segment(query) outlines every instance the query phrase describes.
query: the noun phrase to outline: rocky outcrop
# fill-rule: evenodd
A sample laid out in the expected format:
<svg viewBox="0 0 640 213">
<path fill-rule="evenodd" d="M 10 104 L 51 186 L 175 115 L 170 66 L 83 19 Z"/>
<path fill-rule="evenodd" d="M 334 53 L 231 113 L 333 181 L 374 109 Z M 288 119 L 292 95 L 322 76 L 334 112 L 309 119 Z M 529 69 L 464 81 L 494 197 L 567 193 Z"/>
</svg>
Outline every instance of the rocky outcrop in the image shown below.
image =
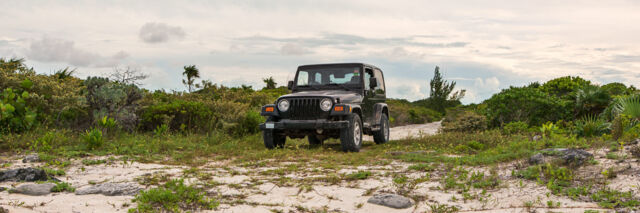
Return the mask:
<svg viewBox="0 0 640 213">
<path fill-rule="evenodd" d="M 102 183 L 104 184 L 99 184 L 91 186 L 86 187 L 76 190 L 75 194 L 78 195 L 97 194 L 101 194 L 107 196 L 119 196 L 134 195 L 138 193 L 141 189 L 137 184 L 131 183 Z"/>
<path fill-rule="evenodd" d="M 394 194 L 378 194 L 371 197 L 368 201 L 368 203 L 385 206 L 397 209 L 404 209 L 413 206 L 412 200 L 406 197 Z"/>
<path fill-rule="evenodd" d="M 593 158 L 593 154 L 590 153 L 582 149 L 568 148 L 558 148 L 554 149 L 547 149 L 541 150 L 541 153 L 535 154 L 529 158 L 529 164 L 534 165 L 548 163 L 554 161 L 560 161 L 561 164 L 566 166 L 579 167 L 583 165 Z"/>
<path fill-rule="evenodd" d="M 35 168 L 19 168 L 15 169 L 0 171 L 0 182 L 7 181 L 13 181 L 17 182 L 22 181 L 30 182 L 39 181 L 46 181 L 50 179 L 44 170 Z"/>
<path fill-rule="evenodd" d="M 30 154 L 32 155 L 28 155 L 23 158 L 22 162 L 24 163 L 28 163 L 39 162 L 40 160 L 39 155 L 37 154 Z"/>
<path fill-rule="evenodd" d="M 16 193 L 28 195 L 37 196 L 46 195 L 51 193 L 51 189 L 57 185 L 53 183 L 46 183 L 38 184 L 30 183 L 28 184 L 23 184 L 15 188 L 10 190 L 11 193 Z"/>
</svg>

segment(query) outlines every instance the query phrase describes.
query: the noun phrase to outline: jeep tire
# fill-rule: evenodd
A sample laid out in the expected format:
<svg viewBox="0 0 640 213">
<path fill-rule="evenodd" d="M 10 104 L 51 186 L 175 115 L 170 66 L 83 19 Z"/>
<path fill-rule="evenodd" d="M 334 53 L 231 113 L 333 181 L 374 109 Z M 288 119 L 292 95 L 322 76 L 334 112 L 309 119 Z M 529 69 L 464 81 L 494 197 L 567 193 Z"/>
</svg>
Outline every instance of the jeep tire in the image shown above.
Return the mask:
<svg viewBox="0 0 640 213">
<path fill-rule="evenodd" d="M 317 146 L 322 145 L 324 140 L 318 139 L 318 136 L 316 135 L 310 134 L 312 135 L 308 135 L 308 139 L 310 146 Z"/>
<path fill-rule="evenodd" d="M 362 124 L 359 114 L 353 113 L 347 116 L 347 121 L 349 121 L 349 124 L 347 128 L 341 129 L 340 134 L 341 145 L 344 152 L 359 152 L 362 144 Z"/>
<path fill-rule="evenodd" d="M 380 125 L 380 130 L 375 132 L 374 132 L 373 136 L 375 144 L 383 144 L 389 141 L 390 130 L 389 129 L 389 120 L 386 114 L 383 113 L 381 116 Z"/>
<path fill-rule="evenodd" d="M 282 148 L 283 148 L 286 141 L 286 136 L 285 136 L 278 134 L 277 130 L 270 129 L 266 129 L 264 130 L 263 131 L 263 136 L 264 144 L 267 149 Z M 271 122 L 276 120 L 275 119 L 271 117 L 267 118 L 267 122 Z"/>
</svg>

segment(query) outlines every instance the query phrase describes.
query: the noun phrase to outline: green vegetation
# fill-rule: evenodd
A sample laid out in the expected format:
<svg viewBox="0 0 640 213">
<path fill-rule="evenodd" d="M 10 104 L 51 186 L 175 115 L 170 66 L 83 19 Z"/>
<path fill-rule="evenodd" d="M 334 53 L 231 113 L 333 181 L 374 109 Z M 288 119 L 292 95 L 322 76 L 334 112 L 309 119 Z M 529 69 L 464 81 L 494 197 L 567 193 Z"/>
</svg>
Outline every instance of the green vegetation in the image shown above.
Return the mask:
<svg viewBox="0 0 640 213">
<path fill-rule="evenodd" d="M 134 209 L 129 209 L 129 212 L 182 212 L 182 210 L 194 211 L 215 209 L 219 204 L 219 202 L 213 199 L 206 197 L 206 193 L 200 189 L 190 186 L 185 185 L 183 180 L 170 180 L 159 188 L 155 188 L 140 192 L 133 200 L 139 205 Z"/>
<path fill-rule="evenodd" d="M 361 153 L 342 153 L 338 140 L 328 139 L 323 146 L 312 148 L 305 139 L 288 139 L 283 149 L 265 150 L 258 126 L 264 119 L 259 113 L 261 106 L 288 92 L 286 87 L 277 87 L 272 78 L 263 79 L 268 87 L 258 90 L 245 86 L 231 88 L 214 84 L 206 80 L 196 84 L 199 74 L 195 65 L 184 67 L 185 84 L 190 92 L 149 91 L 138 87 L 136 81 L 95 77 L 80 79 L 73 76 L 73 70 L 65 69 L 50 75 L 37 74 L 20 60 L 0 60 L 0 150 L 9 153 L 39 153 L 45 171 L 52 176 L 62 176 L 72 159 L 87 156 L 122 155 L 123 160 L 200 166 L 211 160 L 229 160 L 235 164 L 250 167 L 266 166 L 273 162 L 299 162 L 286 167 L 267 170 L 263 174 L 281 176 L 277 184 L 281 186 L 303 186 L 304 190 L 310 190 L 313 182 L 337 184 L 344 180 L 364 180 L 378 174 L 363 170 L 341 176 L 337 171 L 345 166 L 388 165 L 395 160 L 412 163 L 408 170 L 425 174 L 418 178 L 399 173 L 389 174 L 398 193 L 407 194 L 419 183 L 429 179 L 432 172 L 443 172 L 447 175 L 439 180 L 443 189 L 460 192 L 463 199 L 487 200 L 490 195 L 487 191 L 500 187 L 500 180 L 495 172 L 481 172 L 465 169 L 469 166 L 489 166 L 526 158 L 547 148 L 611 148 L 607 158 L 623 160 L 627 157 L 615 151 L 624 150 L 623 144 L 640 137 L 640 97 L 635 88 L 616 83 L 599 86 L 578 77 L 563 77 L 546 82 L 507 88 L 481 103 L 463 106 L 459 101 L 465 91 L 453 92 L 456 83 L 445 81 L 437 68 L 434 76 L 430 98 L 413 102 L 395 99 L 388 100 L 391 124 L 395 126 L 444 120 L 442 132 L 436 135 L 398 140 L 381 145 L 365 142 Z M 614 191 L 593 183 L 580 182 L 572 169 L 551 163 L 519 169 L 513 175 L 545 185 L 553 194 L 579 199 L 588 198 L 606 208 L 637 207 L 638 198 L 625 192 Z M 135 198 L 139 206 L 131 212 L 176 211 L 195 211 L 214 208 L 218 205 L 196 186 L 186 186 L 181 180 L 170 180 L 167 174 L 153 174 L 137 179 L 142 185 L 161 187 L 142 192 Z M 322 176 L 293 180 L 284 175 L 306 168 L 332 172 Z M 184 177 L 207 181 L 211 176 L 194 170 L 185 171 Z M 434 204 L 430 205 L 433 212 L 456 212 L 458 207 Z M 607 169 L 600 173 L 607 179 L 615 178 L 615 171 Z M 83 165 L 104 164 L 106 160 L 82 160 Z M 72 191 L 72 186 L 61 182 L 55 190 Z M 555 202 L 548 207 L 557 207 Z"/>
<path fill-rule="evenodd" d="M 71 192 L 75 192 L 75 188 L 71 186 L 71 184 L 64 182 L 58 182 L 51 190 L 51 192 L 65 192 L 63 191 Z"/>
</svg>

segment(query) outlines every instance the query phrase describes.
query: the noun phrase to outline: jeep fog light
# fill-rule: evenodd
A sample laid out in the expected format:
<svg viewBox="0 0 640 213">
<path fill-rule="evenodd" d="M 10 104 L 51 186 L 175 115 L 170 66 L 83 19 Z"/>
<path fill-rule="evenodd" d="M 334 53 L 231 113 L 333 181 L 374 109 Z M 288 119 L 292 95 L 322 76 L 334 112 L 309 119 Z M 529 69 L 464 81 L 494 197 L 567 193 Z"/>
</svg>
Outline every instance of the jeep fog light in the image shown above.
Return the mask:
<svg viewBox="0 0 640 213">
<path fill-rule="evenodd" d="M 282 112 L 284 112 L 288 110 L 290 105 L 288 101 L 286 99 L 282 99 L 278 104 L 278 109 Z"/>
<path fill-rule="evenodd" d="M 329 111 L 331 109 L 332 105 L 332 101 L 330 99 L 326 98 L 324 99 L 320 102 L 320 108 L 324 111 Z"/>
</svg>

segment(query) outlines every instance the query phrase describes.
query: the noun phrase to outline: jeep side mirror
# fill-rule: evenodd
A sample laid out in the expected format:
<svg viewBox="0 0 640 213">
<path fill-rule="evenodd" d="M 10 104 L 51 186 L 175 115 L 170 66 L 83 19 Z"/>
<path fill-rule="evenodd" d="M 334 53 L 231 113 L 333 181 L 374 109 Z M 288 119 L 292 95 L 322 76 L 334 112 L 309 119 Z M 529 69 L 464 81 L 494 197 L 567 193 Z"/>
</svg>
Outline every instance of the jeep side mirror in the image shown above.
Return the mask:
<svg viewBox="0 0 640 213">
<path fill-rule="evenodd" d="M 288 86 L 287 86 L 289 90 L 292 90 L 294 83 L 293 81 L 288 81 Z"/>
<path fill-rule="evenodd" d="M 372 89 L 378 86 L 377 83 L 377 79 L 375 77 L 371 77 L 369 81 L 370 81 L 370 85 L 369 83 L 371 89 Z"/>
</svg>

